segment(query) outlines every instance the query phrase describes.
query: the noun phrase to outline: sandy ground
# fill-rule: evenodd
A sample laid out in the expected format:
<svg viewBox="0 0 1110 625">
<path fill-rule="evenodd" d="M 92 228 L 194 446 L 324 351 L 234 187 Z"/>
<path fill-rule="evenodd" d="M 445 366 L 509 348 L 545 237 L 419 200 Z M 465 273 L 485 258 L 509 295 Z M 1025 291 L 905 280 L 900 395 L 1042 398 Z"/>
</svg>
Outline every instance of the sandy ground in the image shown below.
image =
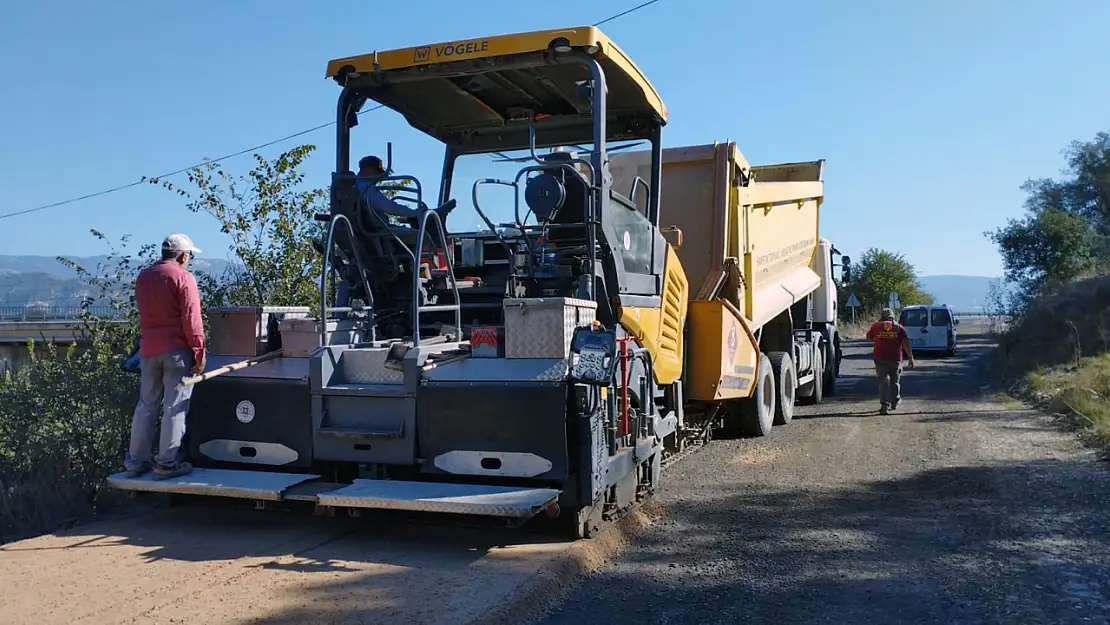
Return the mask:
<svg viewBox="0 0 1110 625">
<path fill-rule="evenodd" d="M 566 551 L 567 542 L 528 542 L 528 535 L 469 528 L 437 527 L 375 527 L 356 519 L 328 519 L 241 510 L 174 508 L 7 545 L 0 548 L 0 623 L 282 623 L 305 622 L 381 623 L 467 623 L 491 608 Z"/>
<path fill-rule="evenodd" d="M 856 344 L 846 352 L 840 396 L 818 407 L 801 408 L 792 423 L 759 440 L 719 441 L 676 465 L 669 473 L 659 501 L 665 516 L 602 571 L 590 576 L 542 621 L 547 625 L 593 622 L 612 624 L 686 623 L 1109 623 L 1110 615 L 1110 470 L 1047 417 L 1001 402 L 981 387 L 988 346 L 967 323 L 961 325 L 963 344 L 956 358 L 919 358 L 917 369 L 904 374 L 904 399 L 896 413 L 880 417 L 868 349 Z"/>
</svg>

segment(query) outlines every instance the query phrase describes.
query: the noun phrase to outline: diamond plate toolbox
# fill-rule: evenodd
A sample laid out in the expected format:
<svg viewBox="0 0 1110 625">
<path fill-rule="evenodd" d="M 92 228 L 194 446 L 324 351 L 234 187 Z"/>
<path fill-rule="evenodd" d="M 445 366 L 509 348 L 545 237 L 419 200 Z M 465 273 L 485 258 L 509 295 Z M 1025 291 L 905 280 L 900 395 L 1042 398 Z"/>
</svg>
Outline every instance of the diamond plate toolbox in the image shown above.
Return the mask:
<svg viewBox="0 0 1110 625">
<path fill-rule="evenodd" d="M 589 325 L 596 317 L 597 302 L 573 298 L 509 298 L 503 302 L 505 325 L 505 358 L 568 358 L 571 339 L 575 328 Z"/>
</svg>

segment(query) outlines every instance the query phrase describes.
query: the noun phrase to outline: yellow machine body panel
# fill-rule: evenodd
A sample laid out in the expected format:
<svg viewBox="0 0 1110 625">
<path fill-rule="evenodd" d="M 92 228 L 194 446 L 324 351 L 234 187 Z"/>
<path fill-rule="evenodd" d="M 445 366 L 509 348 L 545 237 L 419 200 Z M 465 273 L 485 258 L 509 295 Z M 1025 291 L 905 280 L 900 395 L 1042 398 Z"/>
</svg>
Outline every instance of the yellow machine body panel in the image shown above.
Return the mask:
<svg viewBox="0 0 1110 625">
<path fill-rule="evenodd" d="M 749 396 L 758 354 L 754 332 L 821 286 L 821 279 L 812 267 L 819 238 L 819 210 L 823 195 L 823 161 L 752 167 L 732 142 L 707 145 L 664 149 L 663 154 L 660 225 L 677 227 L 683 240 L 677 251 L 690 283 L 691 369 L 687 378 L 689 398 L 710 401 Z M 613 188 L 628 194 L 637 178 L 650 179 L 650 152 L 645 151 L 612 154 Z M 735 323 L 735 328 L 734 351 L 728 351 Z M 739 391 L 747 375 L 750 384 Z"/>
<path fill-rule="evenodd" d="M 668 116 L 661 96 L 633 60 L 598 28 L 591 26 L 499 35 L 421 45 L 334 59 L 327 63 L 326 77 L 339 79 L 345 72 L 366 77 L 380 76 L 379 86 L 389 85 L 390 95 L 378 94 L 374 98 L 394 110 L 419 120 L 419 126 L 433 128 L 435 137 L 445 126 L 480 127 L 493 123 L 504 124 L 508 122 L 503 112 L 483 101 L 474 93 L 465 92 L 451 77 L 497 73 L 499 82 L 523 81 L 515 88 L 523 93 L 532 93 L 531 103 L 536 106 L 543 90 L 536 91 L 537 86 L 562 89 L 567 75 L 566 65 L 560 67 L 544 57 L 558 39 L 567 47 L 583 51 L 599 61 L 604 71 L 610 92 L 609 112 L 618 115 L 636 112 L 653 114 L 665 124 Z M 441 110 L 429 107 L 420 100 L 429 98 L 457 100 Z M 492 62 L 504 60 L 520 64 L 518 72 L 504 72 Z M 485 106 L 485 117 L 468 109 Z M 431 67 L 444 68 L 446 72 L 428 72 Z M 461 114 L 452 117 L 451 111 L 462 107 Z M 491 61 L 486 64 L 474 64 L 478 60 Z"/>
<path fill-rule="evenodd" d="M 698 401 L 719 401 L 750 397 L 758 369 L 759 353 L 758 344 L 746 321 L 736 308 L 723 299 L 706 301 L 694 301 L 690 303 L 688 320 L 691 349 L 687 384 L 685 388 L 686 398 Z"/>
<path fill-rule="evenodd" d="M 637 307 L 621 307 L 620 312 L 620 322 L 622 327 L 648 349 L 652 356 L 655 382 L 660 385 L 672 384 L 681 377 L 684 358 L 684 344 L 683 331 L 686 321 L 689 302 L 689 285 L 678 256 L 673 248 L 668 245 L 666 255 L 661 308 Z"/>
</svg>

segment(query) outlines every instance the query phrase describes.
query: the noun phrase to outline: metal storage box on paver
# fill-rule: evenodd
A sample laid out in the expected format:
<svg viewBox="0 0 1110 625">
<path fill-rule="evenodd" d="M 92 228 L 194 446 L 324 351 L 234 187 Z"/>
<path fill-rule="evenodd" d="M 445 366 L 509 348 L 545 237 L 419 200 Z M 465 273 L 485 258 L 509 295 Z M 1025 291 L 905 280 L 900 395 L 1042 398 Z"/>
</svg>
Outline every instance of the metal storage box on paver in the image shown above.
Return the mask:
<svg viewBox="0 0 1110 625">
<path fill-rule="evenodd" d="M 208 353 L 218 356 L 235 356 L 252 357 L 267 352 L 271 315 L 283 318 L 306 318 L 310 312 L 310 307 L 288 307 L 264 306 L 262 307 L 244 307 L 208 308 L 211 338 Z"/>
<path fill-rule="evenodd" d="M 205 391 L 193 395 L 187 426 L 188 454 L 195 459 L 201 456 L 218 462 L 264 466 L 309 467 L 313 461 L 313 436 L 309 386 L 309 360 L 305 358 L 277 358 L 203 382 Z M 212 366 L 218 367 L 236 361 L 238 357 L 214 356 L 210 360 Z"/>
<path fill-rule="evenodd" d="M 316 349 L 321 346 L 321 342 L 319 330 L 319 320 L 314 318 L 287 318 L 279 321 L 279 329 L 281 336 L 283 356 L 290 357 L 308 357 Z M 361 339 L 358 332 L 357 322 L 350 320 L 328 320 L 326 331 L 329 345 L 358 343 Z"/>
<path fill-rule="evenodd" d="M 504 299 L 505 345 L 505 357 L 510 359 L 519 358 L 567 358 L 575 327 L 589 325 L 596 317 L 597 302 L 573 298 L 512 299 Z"/>
</svg>

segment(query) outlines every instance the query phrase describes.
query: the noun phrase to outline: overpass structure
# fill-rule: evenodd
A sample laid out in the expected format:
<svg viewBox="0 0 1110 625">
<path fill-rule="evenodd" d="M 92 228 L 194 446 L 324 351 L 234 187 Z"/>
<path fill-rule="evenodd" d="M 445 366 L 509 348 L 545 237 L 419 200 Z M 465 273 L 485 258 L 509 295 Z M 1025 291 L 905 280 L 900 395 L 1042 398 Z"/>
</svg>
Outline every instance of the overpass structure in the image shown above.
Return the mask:
<svg viewBox="0 0 1110 625">
<path fill-rule="evenodd" d="M 77 307 L 0 307 L 0 371 L 13 370 L 26 365 L 32 357 L 27 344 L 33 340 L 35 356 L 45 354 L 49 343 L 66 348 L 74 346 L 80 349 L 87 344 L 88 339 L 83 330 L 79 317 L 82 310 Z M 91 313 L 104 317 L 114 317 L 119 312 L 108 309 L 89 309 Z M 127 323 L 121 319 L 118 323 Z"/>
</svg>

